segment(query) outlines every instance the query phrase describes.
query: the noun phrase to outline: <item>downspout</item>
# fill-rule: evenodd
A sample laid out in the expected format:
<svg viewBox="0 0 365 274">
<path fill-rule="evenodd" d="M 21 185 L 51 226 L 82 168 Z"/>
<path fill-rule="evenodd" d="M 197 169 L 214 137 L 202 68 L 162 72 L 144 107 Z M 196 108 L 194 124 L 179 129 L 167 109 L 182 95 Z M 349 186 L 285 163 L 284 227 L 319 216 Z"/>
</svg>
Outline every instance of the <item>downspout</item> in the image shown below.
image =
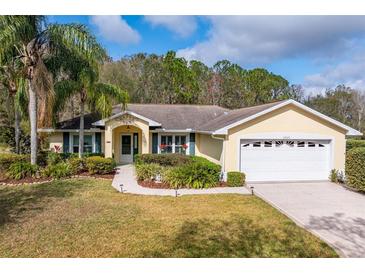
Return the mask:
<svg viewBox="0 0 365 274">
<path fill-rule="evenodd" d="M 222 150 L 222 160 L 221 177 L 222 181 L 226 182 L 227 178 L 225 170 L 225 154 L 226 146 L 225 141 L 226 137 L 217 137 L 212 134 L 211 136 L 213 139 L 222 140 L 223 142 L 222 147 L 223 145 Z"/>
</svg>

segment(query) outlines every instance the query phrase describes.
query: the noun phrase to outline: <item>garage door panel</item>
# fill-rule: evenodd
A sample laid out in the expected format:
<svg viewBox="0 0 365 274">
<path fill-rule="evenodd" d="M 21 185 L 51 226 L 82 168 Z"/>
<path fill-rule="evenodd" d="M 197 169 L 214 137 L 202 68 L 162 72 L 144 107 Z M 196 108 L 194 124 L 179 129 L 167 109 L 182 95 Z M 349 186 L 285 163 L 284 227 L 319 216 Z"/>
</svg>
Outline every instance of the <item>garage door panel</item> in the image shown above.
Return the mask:
<svg viewBox="0 0 365 274">
<path fill-rule="evenodd" d="M 248 181 L 263 181 L 286 180 L 318 180 L 327 179 L 329 172 L 329 141 L 301 140 L 290 141 L 284 140 L 256 140 L 244 141 L 241 142 L 241 171 L 245 172 Z M 270 147 L 265 147 L 265 145 L 270 145 Z"/>
</svg>

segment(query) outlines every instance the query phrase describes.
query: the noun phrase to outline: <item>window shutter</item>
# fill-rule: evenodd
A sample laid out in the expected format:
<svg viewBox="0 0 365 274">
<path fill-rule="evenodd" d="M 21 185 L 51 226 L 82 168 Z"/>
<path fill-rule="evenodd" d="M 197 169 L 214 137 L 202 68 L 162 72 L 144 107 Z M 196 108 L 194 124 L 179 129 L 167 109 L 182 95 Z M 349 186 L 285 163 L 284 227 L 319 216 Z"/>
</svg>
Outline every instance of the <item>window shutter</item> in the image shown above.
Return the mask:
<svg viewBox="0 0 365 274">
<path fill-rule="evenodd" d="M 69 132 L 64 132 L 63 135 L 63 152 L 65 153 L 69 153 L 70 149 L 69 140 Z"/>
<path fill-rule="evenodd" d="M 101 134 L 100 132 L 96 132 L 95 135 L 95 153 L 101 153 Z"/>
<path fill-rule="evenodd" d="M 195 133 L 190 133 L 189 143 L 190 141 L 189 148 L 189 154 L 193 156 L 194 154 L 195 156 Z"/>
<path fill-rule="evenodd" d="M 158 152 L 158 133 L 152 133 L 152 153 L 153 153 L 157 154 Z"/>
</svg>

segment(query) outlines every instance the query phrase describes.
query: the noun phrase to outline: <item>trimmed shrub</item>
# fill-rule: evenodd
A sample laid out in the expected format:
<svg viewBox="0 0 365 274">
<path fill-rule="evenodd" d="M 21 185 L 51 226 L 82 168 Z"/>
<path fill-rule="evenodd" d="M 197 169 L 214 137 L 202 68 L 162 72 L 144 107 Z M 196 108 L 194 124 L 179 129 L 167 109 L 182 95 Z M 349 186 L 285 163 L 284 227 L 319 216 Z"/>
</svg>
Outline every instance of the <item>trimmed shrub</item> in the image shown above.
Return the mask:
<svg viewBox="0 0 365 274">
<path fill-rule="evenodd" d="M 332 169 L 330 172 L 329 178 L 331 182 L 338 183 L 338 170 L 336 169 Z"/>
<path fill-rule="evenodd" d="M 70 167 L 72 174 L 78 174 L 87 171 L 86 165 L 86 161 L 85 158 L 77 158 L 71 157 L 73 158 L 69 158 L 67 161 Z"/>
<path fill-rule="evenodd" d="M 23 161 L 18 161 L 20 162 L 15 162 L 10 165 L 7 172 L 7 177 L 11 178 L 12 179 L 18 180 L 22 179 L 26 177 L 34 176 L 36 173 L 38 169 L 39 168 L 35 165 L 33 165 L 29 162 Z"/>
<path fill-rule="evenodd" d="M 135 156 L 135 163 L 138 164 L 144 163 L 148 164 L 153 163 L 158 164 L 162 166 L 180 166 L 191 162 L 192 157 L 188 156 L 189 155 L 177 154 L 140 154 L 142 155 Z"/>
<path fill-rule="evenodd" d="M 91 174 L 105 174 L 112 173 L 114 169 L 116 166 L 115 161 L 111 158 L 105 158 L 98 156 L 91 156 L 93 157 L 89 157 L 85 160 L 87 171 Z"/>
<path fill-rule="evenodd" d="M 163 167 L 159 165 L 154 163 L 149 163 L 151 164 L 137 164 L 136 167 L 136 173 L 138 180 L 156 180 L 157 177 L 162 175 Z"/>
<path fill-rule="evenodd" d="M 216 186 L 218 182 L 221 169 L 219 165 L 213 163 L 207 160 L 205 161 L 198 160 L 185 165 L 170 168 L 164 173 L 163 180 L 171 185 L 172 187 L 177 188 L 185 187 L 192 188 L 207 188 Z"/>
<path fill-rule="evenodd" d="M 60 162 L 58 163 L 53 165 L 49 165 L 41 171 L 43 177 L 52 177 L 50 178 L 60 179 L 72 175 L 72 172 L 69 164 L 65 162 Z"/>
<path fill-rule="evenodd" d="M 346 150 L 348 151 L 354 148 L 359 147 L 365 147 L 365 140 L 349 139 L 347 140 L 346 141 Z"/>
<path fill-rule="evenodd" d="M 24 162 L 29 161 L 29 155 L 13 154 L 3 153 L 5 154 L 0 154 L 0 172 L 6 172 L 13 163 L 20 162 Z"/>
<path fill-rule="evenodd" d="M 246 185 L 245 184 L 245 174 L 240 172 L 228 172 L 227 175 L 227 185 L 233 187 L 237 187 Z"/>
<path fill-rule="evenodd" d="M 360 191 L 365 191 L 365 147 L 357 147 L 359 148 L 354 148 L 347 152 L 346 155 L 346 177 L 347 179 L 346 183 L 347 185 Z"/>
</svg>

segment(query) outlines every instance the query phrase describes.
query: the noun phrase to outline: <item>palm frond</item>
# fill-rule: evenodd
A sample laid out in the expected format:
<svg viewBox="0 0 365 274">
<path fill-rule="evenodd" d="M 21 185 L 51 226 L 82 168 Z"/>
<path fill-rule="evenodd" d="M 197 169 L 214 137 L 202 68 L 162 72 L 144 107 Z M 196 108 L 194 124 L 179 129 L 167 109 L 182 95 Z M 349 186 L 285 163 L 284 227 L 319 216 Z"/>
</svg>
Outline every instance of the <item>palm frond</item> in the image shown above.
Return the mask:
<svg viewBox="0 0 365 274">
<path fill-rule="evenodd" d="M 104 48 L 100 46 L 96 39 L 90 32 L 87 27 L 81 24 L 50 24 L 47 28 L 42 34 L 43 38 L 48 41 L 49 45 L 53 51 L 57 51 L 58 47 L 61 45 L 71 51 L 75 55 L 82 59 L 87 61 L 91 64 L 96 63 L 102 63 L 108 57 Z"/>
<path fill-rule="evenodd" d="M 62 80 L 64 81 L 57 82 L 54 87 L 55 93 L 55 99 L 53 107 L 52 118 L 53 125 L 56 121 L 57 115 L 64 107 L 70 97 L 76 93 L 81 92 L 79 91 L 83 88 L 82 87 L 78 82 L 70 80 Z"/>
</svg>

